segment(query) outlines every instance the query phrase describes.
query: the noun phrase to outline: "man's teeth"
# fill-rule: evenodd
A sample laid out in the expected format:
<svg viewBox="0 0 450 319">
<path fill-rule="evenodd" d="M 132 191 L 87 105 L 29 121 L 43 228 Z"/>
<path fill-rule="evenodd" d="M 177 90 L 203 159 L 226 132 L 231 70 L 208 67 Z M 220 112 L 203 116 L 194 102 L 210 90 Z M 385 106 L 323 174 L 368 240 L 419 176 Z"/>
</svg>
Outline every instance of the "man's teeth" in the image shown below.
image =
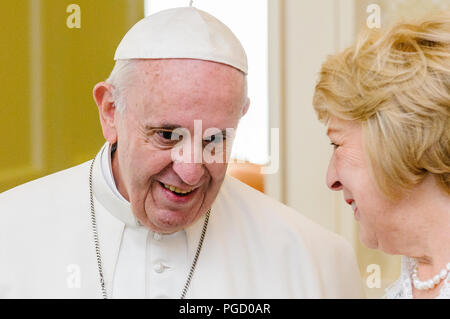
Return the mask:
<svg viewBox="0 0 450 319">
<path fill-rule="evenodd" d="M 171 185 L 163 184 L 165 188 L 171 190 L 173 192 L 181 194 L 185 194 L 189 193 L 194 189 L 187 190 L 183 190 Z"/>
<path fill-rule="evenodd" d="M 355 201 L 354 200 L 351 204 L 351 206 L 354 212 L 357 208 L 357 206 Z"/>
</svg>

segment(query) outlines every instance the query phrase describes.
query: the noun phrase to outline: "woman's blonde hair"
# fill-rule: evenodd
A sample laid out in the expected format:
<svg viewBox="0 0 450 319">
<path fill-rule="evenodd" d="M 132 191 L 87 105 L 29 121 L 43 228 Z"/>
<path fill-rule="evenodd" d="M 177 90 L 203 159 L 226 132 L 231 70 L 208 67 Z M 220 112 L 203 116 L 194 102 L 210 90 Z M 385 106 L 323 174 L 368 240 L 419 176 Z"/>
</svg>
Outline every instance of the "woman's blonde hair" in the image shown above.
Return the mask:
<svg viewBox="0 0 450 319">
<path fill-rule="evenodd" d="M 386 31 L 366 30 L 361 33 L 355 45 L 338 54 L 329 56 L 322 66 L 320 77 L 315 89 L 313 104 L 320 120 L 327 123 L 331 116 L 346 120 L 360 121 L 363 127 L 364 145 L 367 151 L 380 189 L 391 198 L 395 198 L 404 190 L 410 189 L 421 182 L 428 173 L 435 174 L 443 190 L 450 195 L 450 12 L 444 12 L 439 15 L 413 23 L 400 23 Z"/>
</svg>

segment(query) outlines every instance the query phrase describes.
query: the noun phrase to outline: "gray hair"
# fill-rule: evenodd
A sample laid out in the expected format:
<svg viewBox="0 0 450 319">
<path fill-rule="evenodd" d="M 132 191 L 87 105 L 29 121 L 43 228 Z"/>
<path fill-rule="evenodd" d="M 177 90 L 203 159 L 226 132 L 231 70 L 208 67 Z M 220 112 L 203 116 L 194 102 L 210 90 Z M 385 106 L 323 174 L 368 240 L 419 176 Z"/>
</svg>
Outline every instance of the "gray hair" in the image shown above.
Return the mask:
<svg viewBox="0 0 450 319">
<path fill-rule="evenodd" d="M 112 86 L 112 94 L 114 101 L 115 106 L 117 111 L 122 112 L 126 109 L 126 103 L 125 99 L 126 95 L 125 92 L 132 82 L 135 72 L 137 69 L 138 60 L 128 59 L 126 60 L 117 60 L 111 73 L 106 82 Z"/>
<path fill-rule="evenodd" d="M 125 59 L 123 60 L 117 60 L 110 75 L 106 81 L 108 83 L 112 86 L 112 94 L 114 101 L 115 106 L 117 111 L 122 112 L 126 109 L 126 91 L 131 85 L 133 78 L 136 74 L 138 63 L 144 61 L 139 59 Z M 243 108 L 247 102 L 248 98 L 247 79 L 247 74 L 244 77 L 244 95 Z"/>
</svg>

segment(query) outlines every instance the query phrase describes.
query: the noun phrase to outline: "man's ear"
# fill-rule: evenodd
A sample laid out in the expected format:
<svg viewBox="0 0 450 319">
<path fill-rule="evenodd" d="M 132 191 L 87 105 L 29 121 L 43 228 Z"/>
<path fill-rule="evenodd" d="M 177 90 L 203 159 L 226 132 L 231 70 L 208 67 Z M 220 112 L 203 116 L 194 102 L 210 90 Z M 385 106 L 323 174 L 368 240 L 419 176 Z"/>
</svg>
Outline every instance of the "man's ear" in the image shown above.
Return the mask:
<svg viewBox="0 0 450 319">
<path fill-rule="evenodd" d="M 246 100 L 245 105 L 244 105 L 241 113 L 241 117 L 245 115 L 247 112 L 249 108 L 250 102 L 250 100 L 247 96 Z"/>
<path fill-rule="evenodd" d="M 117 142 L 117 129 L 114 121 L 115 117 L 116 108 L 114 102 L 112 92 L 113 88 L 111 84 L 104 82 L 100 82 L 94 87 L 93 92 L 93 96 L 96 103 L 98 107 L 99 113 L 100 122 L 102 127 L 103 134 L 105 138 L 111 145 Z"/>
</svg>

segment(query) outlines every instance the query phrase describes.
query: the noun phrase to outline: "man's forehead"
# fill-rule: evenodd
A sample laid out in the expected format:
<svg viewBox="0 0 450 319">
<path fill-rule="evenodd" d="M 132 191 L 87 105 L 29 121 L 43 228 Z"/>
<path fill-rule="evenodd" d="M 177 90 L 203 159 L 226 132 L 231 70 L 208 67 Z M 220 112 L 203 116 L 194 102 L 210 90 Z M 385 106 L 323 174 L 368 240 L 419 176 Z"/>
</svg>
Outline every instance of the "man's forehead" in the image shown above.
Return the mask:
<svg viewBox="0 0 450 319">
<path fill-rule="evenodd" d="M 136 114 L 143 126 L 175 128 L 180 127 L 192 128 L 195 120 L 202 120 L 204 127 L 216 127 L 222 129 L 229 127 L 233 127 L 240 116 L 242 108 L 242 97 L 245 93 L 242 82 L 233 80 L 212 71 L 217 70 L 227 70 L 224 72 L 237 72 L 244 76 L 241 71 L 235 70 L 232 67 L 213 62 L 183 59 L 161 59 L 149 61 L 141 61 L 138 69 L 146 78 L 140 79 L 128 94 L 128 103 L 136 110 Z M 183 69 L 182 65 L 188 65 L 187 69 Z M 205 72 L 204 67 L 208 68 L 209 72 Z"/>
<path fill-rule="evenodd" d="M 229 74 L 237 76 L 241 75 L 243 77 L 245 76 L 243 72 L 229 65 L 217 62 L 197 59 L 183 58 L 165 58 L 163 59 L 136 59 L 139 63 L 138 71 L 146 75 L 160 75 L 166 73 L 181 73 L 187 71 L 197 71 L 197 73 L 203 73 L 201 72 L 212 73 L 210 72 Z"/>
<path fill-rule="evenodd" d="M 134 90 L 133 94 L 138 95 L 144 100 L 140 103 L 166 103 L 169 96 L 175 97 L 177 104 L 184 102 L 182 101 L 195 94 L 201 99 L 206 98 L 214 98 L 218 103 L 220 99 L 241 99 L 245 92 L 245 77 L 242 72 L 229 66 L 214 62 L 189 59 L 159 59 L 161 60 L 140 61 L 137 67 L 138 76 L 133 84 Z"/>
</svg>

